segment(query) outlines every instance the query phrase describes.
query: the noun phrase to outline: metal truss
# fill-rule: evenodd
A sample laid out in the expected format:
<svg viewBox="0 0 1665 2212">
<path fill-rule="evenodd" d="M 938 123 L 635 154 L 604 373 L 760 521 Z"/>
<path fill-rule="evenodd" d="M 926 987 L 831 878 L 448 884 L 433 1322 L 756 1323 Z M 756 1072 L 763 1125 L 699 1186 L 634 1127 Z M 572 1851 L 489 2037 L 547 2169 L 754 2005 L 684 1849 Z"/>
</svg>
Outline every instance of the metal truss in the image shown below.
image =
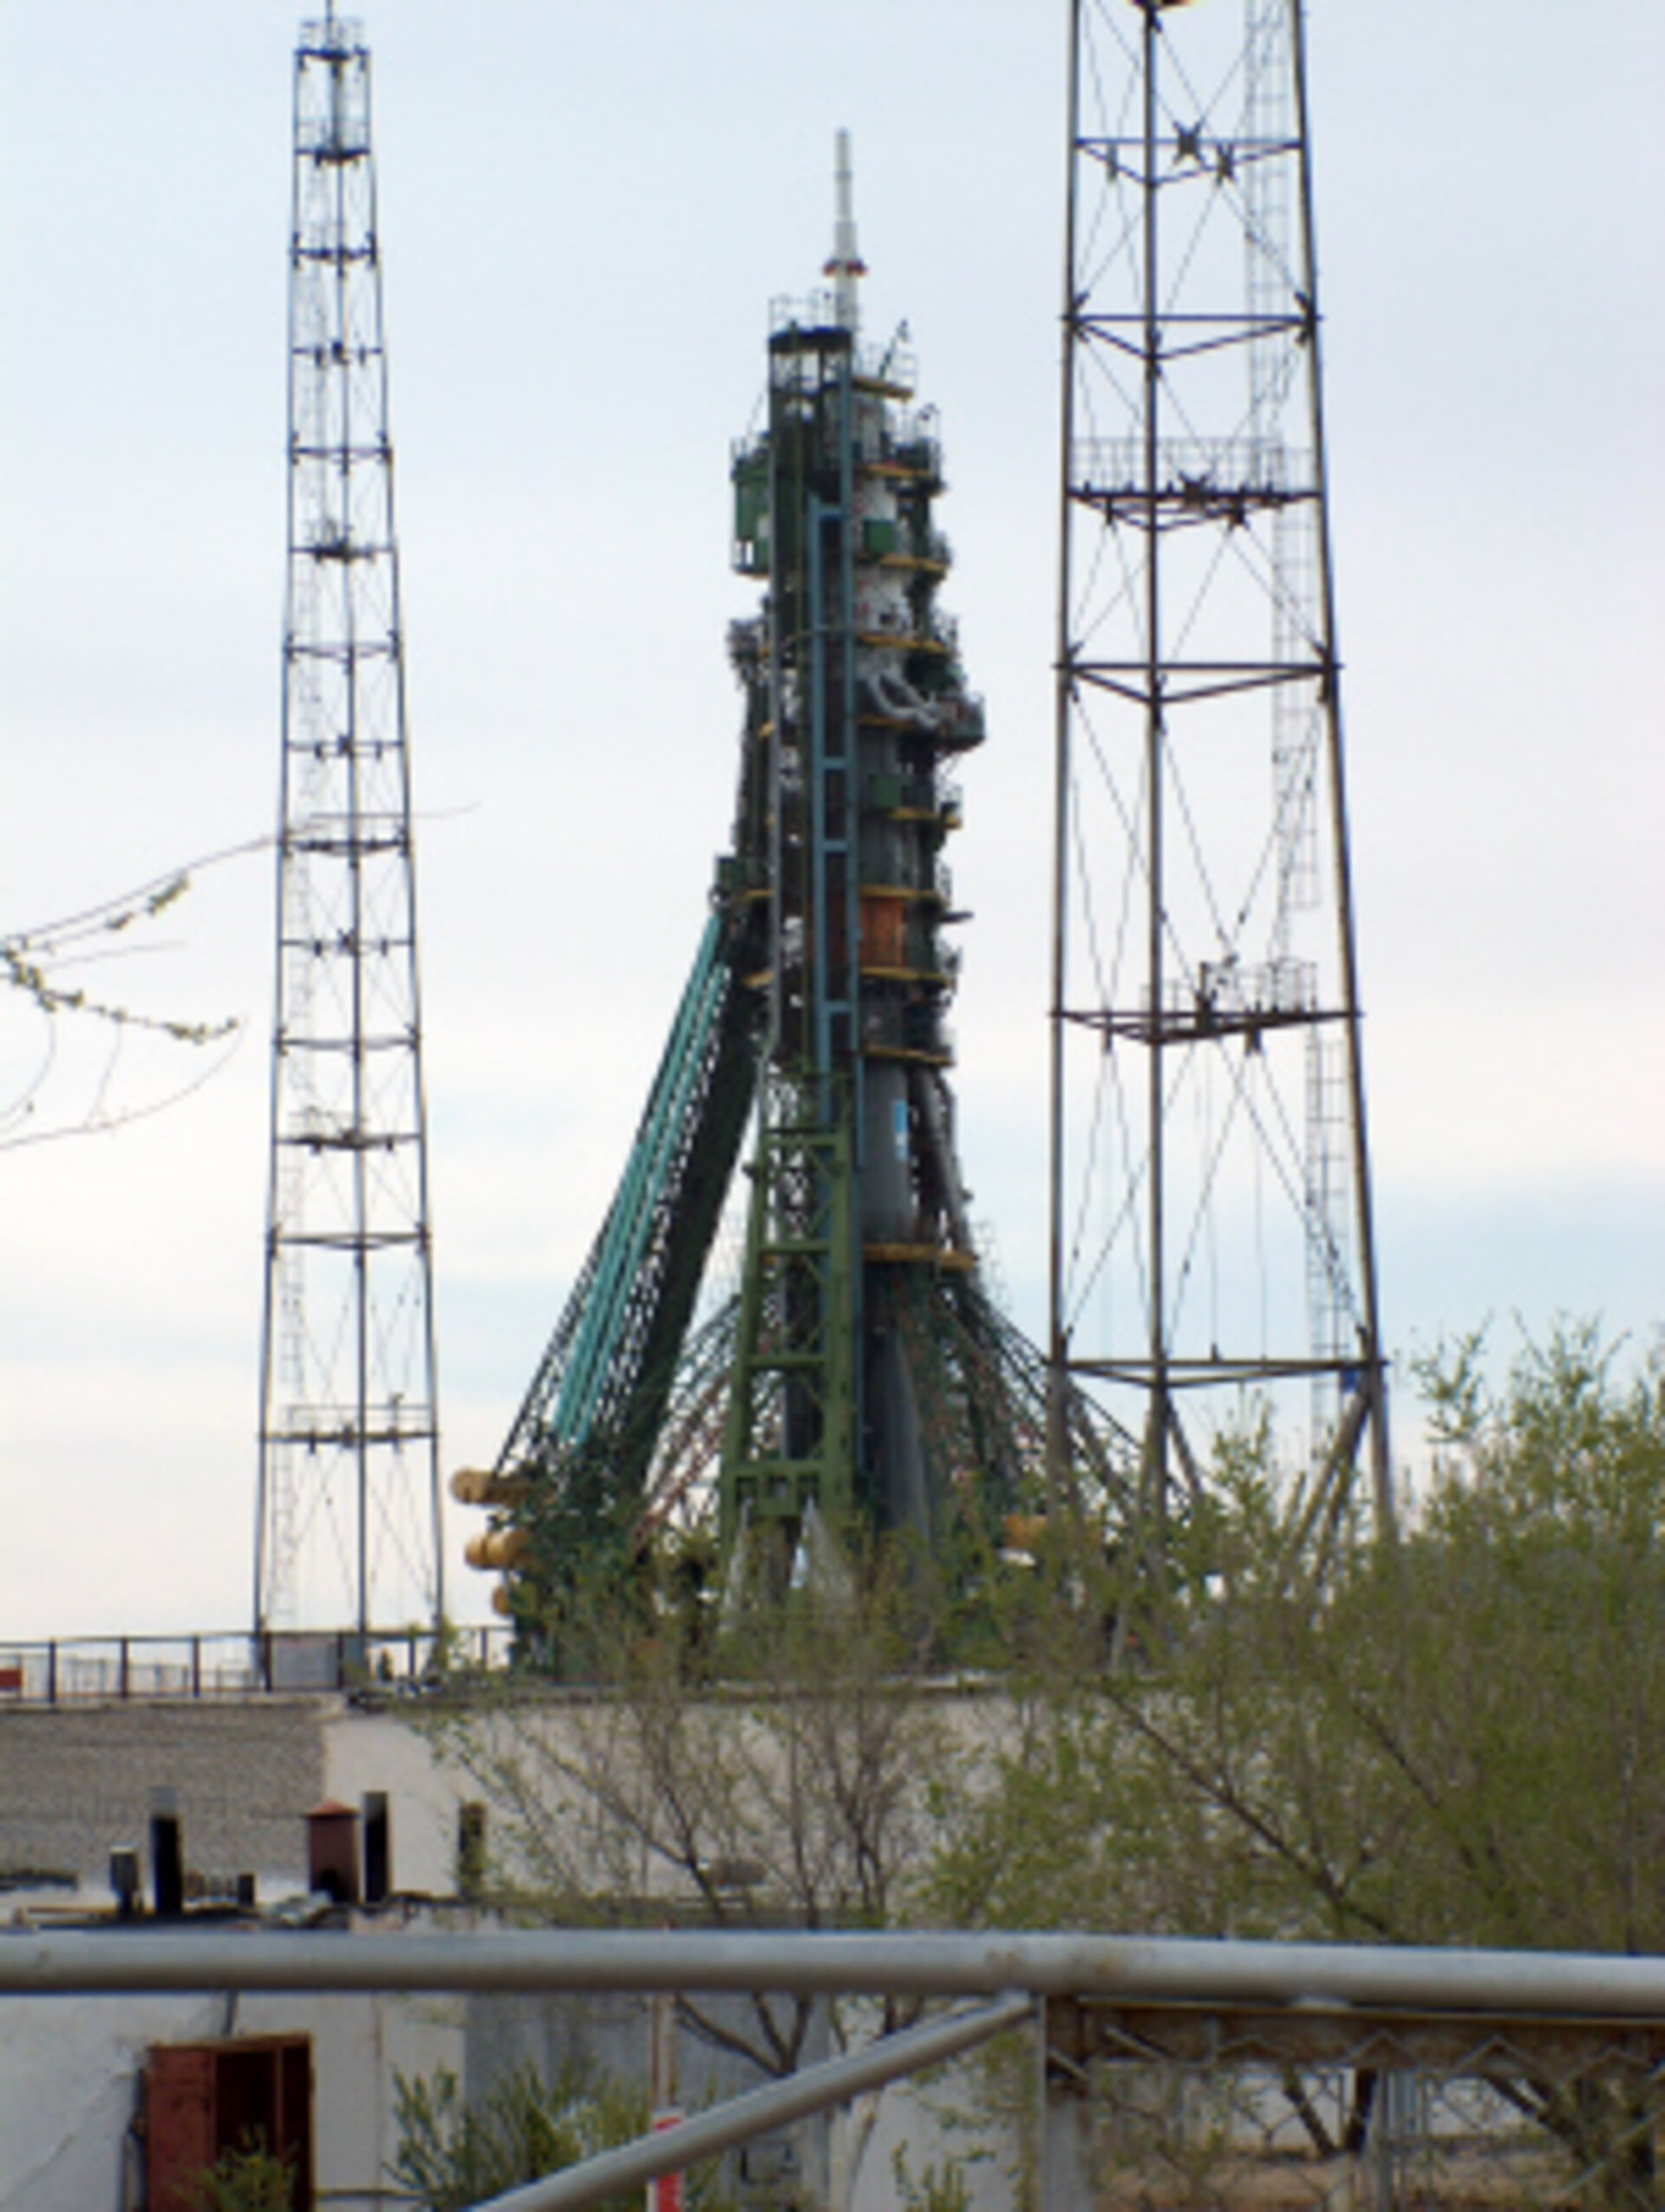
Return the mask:
<svg viewBox="0 0 1665 2212">
<path fill-rule="evenodd" d="M 1328 1517 L 1350 1509 L 1360 1465 L 1376 1516 L 1393 1512 L 1369 1185 L 1327 484 L 1300 0 L 1073 0 L 1062 399 L 1052 1008 L 1051 1357 L 1142 1438 L 1144 1511 L 1152 1521 L 1205 1487 L 1211 1437 L 1261 1398 L 1304 1441 Z"/>
<path fill-rule="evenodd" d="M 255 1631 L 303 1624 L 364 1630 L 440 1619 L 442 1596 L 432 1270 L 403 656 L 370 117 L 370 59 L 358 30 L 333 13 L 304 27 L 296 58 L 290 300 L 289 512 L 274 1030 L 254 1597 Z"/>
<path fill-rule="evenodd" d="M 752 1536 L 768 1551 L 770 1527 L 782 1533 L 788 1556 L 771 1558 L 767 1571 L 784 1575 L 810 1509 L 834 1530 L 846 1526 L 853 1507 L 856 1333 L 853 1190 L 847 1112 L 835 1104 L 829 1124 L 815 1086 L 772 1074 L 766 1084 L 756 1155 L 733 1379 L 722 1451 L 721 1504 L 724 1555 Z"/>
</svg>

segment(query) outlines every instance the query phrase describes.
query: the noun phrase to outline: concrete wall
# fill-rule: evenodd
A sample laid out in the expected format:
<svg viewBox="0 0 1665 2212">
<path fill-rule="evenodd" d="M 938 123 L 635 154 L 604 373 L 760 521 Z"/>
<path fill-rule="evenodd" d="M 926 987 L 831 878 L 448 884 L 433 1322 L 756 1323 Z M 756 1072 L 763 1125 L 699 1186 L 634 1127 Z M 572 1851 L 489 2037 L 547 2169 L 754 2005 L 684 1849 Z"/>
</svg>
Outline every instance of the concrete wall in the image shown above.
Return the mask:
<svg viewBox="0 0 1665 2212">
<path fill-rule="evenodd" d="M 264 1889 L 304 1889 L 307 1869 L 304 1813 L 323 1796 L 325 1775 L 322 1699 L 263 1699 L 191 1704 L 143 1703 L 0 1710 L 0 1876 L 22 1868 L 67 1872 L 95 1894 L 107 1889 L 108 1854 L 116 1844 L 135 1844 L 147 1856 L 151 1791 L 169 1785 L 178 1791 L 186 1864 L 208 1876 L 254 1872 Z"/>
<path fill-rule="evenodd" d="M 323 1793 L 356 1807 L 365 1791 L 380 1791 L 388 1795 L 392 1833 L 390 1881 L 394 1889 L 433 1896 L 454 1895 L 458 1804 L 480 1794 L 477 1787 L 439 1759 L 406 1710 L 396 1704 L 377 1709 L 333 1700 L 322 1713 Z"/>
<path fill-rule="evenodd" d="M 151 1791 L 166 1785 L 177 1790 L 186 1865 L 207 1877 L 255 1873 L 263 1900 L 306 1889 L 306 1812 L 327 1797 L 356 1806 L 366 1791 L 386 1791 L 393 1825 L 393 1887 L 438 1897 L 454 1892 L 457 1804 L 478 1791 L 438 1761 L 401 1707 L 361 1708 L 336 1695 L 0 1709 L 0 1883 L 21 1869 L 73 1875 L 86 1898 L 105 1899 L 110 1849 L 136 1844 L 147 1864 Z"/>
</svg>

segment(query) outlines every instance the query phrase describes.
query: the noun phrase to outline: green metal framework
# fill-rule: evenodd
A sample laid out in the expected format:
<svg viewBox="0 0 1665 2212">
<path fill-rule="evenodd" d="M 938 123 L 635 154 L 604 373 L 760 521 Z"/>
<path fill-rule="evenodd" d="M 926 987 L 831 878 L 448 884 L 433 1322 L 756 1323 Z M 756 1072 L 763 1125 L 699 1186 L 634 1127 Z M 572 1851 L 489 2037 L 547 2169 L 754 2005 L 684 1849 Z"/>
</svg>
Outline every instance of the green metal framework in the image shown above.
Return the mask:
<svg viewBox="0 0 1665 2212">
<path fill-rule="evenodd" d="M 766 426 L 734 459 L 735 567 L 765 584 L 759 614 L 731 626 L 728 649 L 744 701 L 736 822 L 705 938 L 613 1206 L 493 1475 L 460 1493 L 498 1511 L 480 1563 L 510 1572 L 519 1617 L 545 1620 L 588 1560 L 643 1554 L 666 1531 L 707 1532 L 714 1501 L 725 1589 L 780 1588 L 813 1563 L 815 1522 L 835 1541 L 905 1530 L 945 1564 L 964 1554 L 987 1564 L 1007 1540 L 1009 1515 L 1034 1516 L 1045 1503 L 1046 1385 L 1042 1356 L 1000 1316 L 983 1288 L 956 1155 L 947 1014 L 958 965 L 944 934 L 958 920 L 941 851 L 961 819 L 955 762 L 983 737 L 983 705 L 966 688 L 954 629 L 935 604 L 951 558 L 933 511 L 944 486 L 933 416 L 912 404 L 912 365 L 898 343 L 870 348 L 858 334 L 853 232 L 843 165 L 835 289 L 774 313 Z M 1066 1391 L 1061 1407 L 1068 1500 L 1095 1529 L 1121 1520 L 1125 1445 L 1078 1391 Z M 741 1289 L 702 1327 L 689 1330 L 699 1284 L 752 1099 L 757 1109 Z"/>
<path fill-rule="evenodd" d="M 725 1550 L 749 1524 L 770 1523 L 789 1557 L 809 1508 L 836 1527 L 847 1522 L 860 1487 L 861 1271 L 856 1251 L 856 1183 L 861 1155 L 863 1066 L 854 1046 L 860 990 L 859 904 L 855 882 L 859 832 L 852 519 L 853 332 L 835 324 L 793 321 L 771 336 L 768 435 L 738 469 L 737 531 L 753 531 L 745 565 L 766 565 L 771 586 L 755 681 L 767 688 L 769 1051 L 774 1074 L 765 1089 L 758 1134 L 735 1362 L 722 1462 L 720 1515 Z M 767 563 L 755 558 L 760 531 Z"/>
<path fill-rule="evenodd" d="M 847 1120 L 834 1095 L 831 1126 L 824 1117 L 826 1102 L 813 1089 L 775 1079 L 767 1086 L 755 1165 L 747 1250 L 722 1460 L 721 1529 L 725 1554 L 748 1529 L 770 1532 L 764 1547 L 785 1569 L 811 1507 L 833 1528 L 847 1526 L 855 1504 L 857 1362 L 854 1188 Z"/>
</svg>

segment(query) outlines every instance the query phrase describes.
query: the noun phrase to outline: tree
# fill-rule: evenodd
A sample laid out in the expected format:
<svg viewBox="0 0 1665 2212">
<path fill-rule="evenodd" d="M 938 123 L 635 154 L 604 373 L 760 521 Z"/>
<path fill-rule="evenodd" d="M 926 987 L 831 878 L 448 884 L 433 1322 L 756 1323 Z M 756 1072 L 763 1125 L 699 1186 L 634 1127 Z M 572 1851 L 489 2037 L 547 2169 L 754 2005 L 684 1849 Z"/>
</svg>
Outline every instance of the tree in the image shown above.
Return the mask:
<svg viewBox="0 0 1665 2212">
<path fill-rule="evenodd" d="M 291 2163 L 271 2153 L 258 2133 L 225 2152 L 199 2176 L 191 2193 L 194 2212 L 293 2212 L 295 2171 Z"/>
<path fill-rule="evenodd" d="M 1488 1393 L 1477 1339 L 1424 1365 L 1437 1452 L 1426 1506 L 1401 1532 L 1343 1530 L 1321 1563 L 1292 1540 L 1298 1511 L 1260 1431 L 1224 1445 L 1210 1509 L 1187 1528 L 1169 1587 L 1146 1591 L 1138 1665 L 1113 1673 L 1062 1668 L 1010 1706 L 990 1785 L 938 1856 L 933 1884 L 937 1909 L 960 1921 L 1139 1928 L 1160 1932 L 1655 1952 L 1665 1948 L 1665 1365 L 1658 1349 L 1626 1376 L 1594 1326 L 1567 1327 L 1519 1356 L 1498 1396 Z M 1510 2092 L 1584 2165 L 1603 2167 L 1614 2202 L 1653 2203 L 1651 2108 L 1629 2094 L 1521 2079 Z"/>
<path fill-rule="evenodd" d="M 82 912 L 0 936 L 0 1008 L 22 1005 L 30 1010 L 42 1034 L 34 1067 L 17 1089 L 0 1100 L 0 1151 L 81 1133 L 105 1132 L 147 1117 L 190 1094 L 225 1066 L 226 1054 L 215 1059 L 206 1070 L 144 1102 L 117 1095 L 116 1073 L 125 1051 L 136 1038 L 146 1037 L 163 1047 L 208 1047 L 236 1039 L 243 1025 L 236 1018 L 209 1021 L 147 1014 L 121 1000 L 90 991 L 81 977 L 88 966 L 100 966 L 141 949 L 133 940 L 175 905 L 192 887 L 193 872 L 266 847 L 271 840 L 261 838 L 206 857 Z M 90 1077 L 91 1098 L 79 1113 L 55 1120 L 36 1119 L 36 1109 L 59 1056 L 60 1033 L 67 1022 L 101 1034 L 106 1043 L 101 1066 Z"/>
<path fill-rule="evenodd" d="M 581 1923 L 676 1922 L 722 1928 L 880 1928 L 919 1916 L 923 1879 L 968 1759 L 944 1700 L 917 1678 L 921 1605 L 905 1561 L 883 1558 L 839 1593 L 800 1592 L 756 1613 L 691 1667 L 686 1638 L 643 1634 L 639 1608 L 584 1633 L 603 1680 L 578 1696 L 516 1680 L 441 1713 L 433 1724 L 444 1751 L 469 1774 L 493 1806 L 493 1876 L 501 1901 L 526 1917 Z M 918 2006 L 891 1999 L 852 2003 L 759 1992 L 737 2011 L 682 1997 L 679 2014 L 694 2033 L 772 2077 L 790 2074 L 808 2059 L 819 2021 L 838 2046 L 910 2023 Z M 878 2109 L 872 2098 L 859 2107 L 849 2170 L 852 2179 Z"/>
<path fill-rule="evenodd" d="M 940 1650 L 941 1618 L 913 1562 L 881 1558 L 841 1602 L 805 1592 L 696 1654 L 638 1606 L 619 1627 L 601 1690 L 578 1697 L 517 1693 L 452 1713 L 447 1744 L 497 1805 L 500 1876 L 523 1910 L 571 1922 L 674 1918 L 718 1926 L 1056 1925 L 1178 1934 L 1665 1951 L 1665 1358 L 1624 1367 L 1593 1328 L 1568 1328 L 1521 1355 L 1493 1397 L 1474 1341 L 1425 1366 L 1437 1449 L 1427 1500 L 1398 1532 L 1342 1524 L 1317 1557 L 1303 1538 L 1298 1484 L 1281 1473 L 1263 1425 L 1221 1441 L 1207 1503 L 1174 1531 L 1166 1579 L 1143 1585 L 1124 1663 L 1108 1665 L 1102 1602 L 1085 1562 L 1031 1575 L 1005 1613 L 991 1603 L 980 1632 L 1005 1664 L 943 1697 L 920 1668 Z M 1613 2202 L 1652 2202 L 1652 2103 L 1633 2091 L 1520 2077 L 1506 2091 L 1564 2150 L 1609 2177 Z M 690 2026 L 774 2074 L 805 2059 L 813 2008 L 760 1995 L 740 2021 L 685 2004 Z M 832 2018 L 839 2042 L 903 2023 L 897 2007 L 841 2008 Z M 1015 2115 L 1033 2099 L 1030 2073 L 1002 2091 L 991 2058 L 989 2106 Z M 1355 2137 L 1374 2091 L 1361 2076 Z M 1334 2150 L 1309 2103 L 1315 2144 Z"/>
</svg>

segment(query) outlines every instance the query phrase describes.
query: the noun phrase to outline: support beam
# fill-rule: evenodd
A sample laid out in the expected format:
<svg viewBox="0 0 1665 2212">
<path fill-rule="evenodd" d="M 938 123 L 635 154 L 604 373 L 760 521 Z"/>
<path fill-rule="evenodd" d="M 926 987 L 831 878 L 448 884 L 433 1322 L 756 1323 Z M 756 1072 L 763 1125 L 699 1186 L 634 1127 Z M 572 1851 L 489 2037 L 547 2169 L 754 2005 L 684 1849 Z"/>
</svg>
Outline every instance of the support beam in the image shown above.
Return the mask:
<svg viewBox="0 0 1665 2212">
<path fill-rule="evenodd" d="M 1080 1934 L 571 1931 L 395 1935 L 329 1932 L 165 1932 L 147 1927 L 109 1932 L 0 1935 L 0 1994 L 112 1994 L 172 1991 L 767 1991 L 991 1998 L 1013 1990 L 1155 2006 L 1204 2006 L 1233 2011 L 1442 2019 L 1456 2014 L 1665 2022 L 1665 1957 L 1123 1937 Z"/>
</svg>

